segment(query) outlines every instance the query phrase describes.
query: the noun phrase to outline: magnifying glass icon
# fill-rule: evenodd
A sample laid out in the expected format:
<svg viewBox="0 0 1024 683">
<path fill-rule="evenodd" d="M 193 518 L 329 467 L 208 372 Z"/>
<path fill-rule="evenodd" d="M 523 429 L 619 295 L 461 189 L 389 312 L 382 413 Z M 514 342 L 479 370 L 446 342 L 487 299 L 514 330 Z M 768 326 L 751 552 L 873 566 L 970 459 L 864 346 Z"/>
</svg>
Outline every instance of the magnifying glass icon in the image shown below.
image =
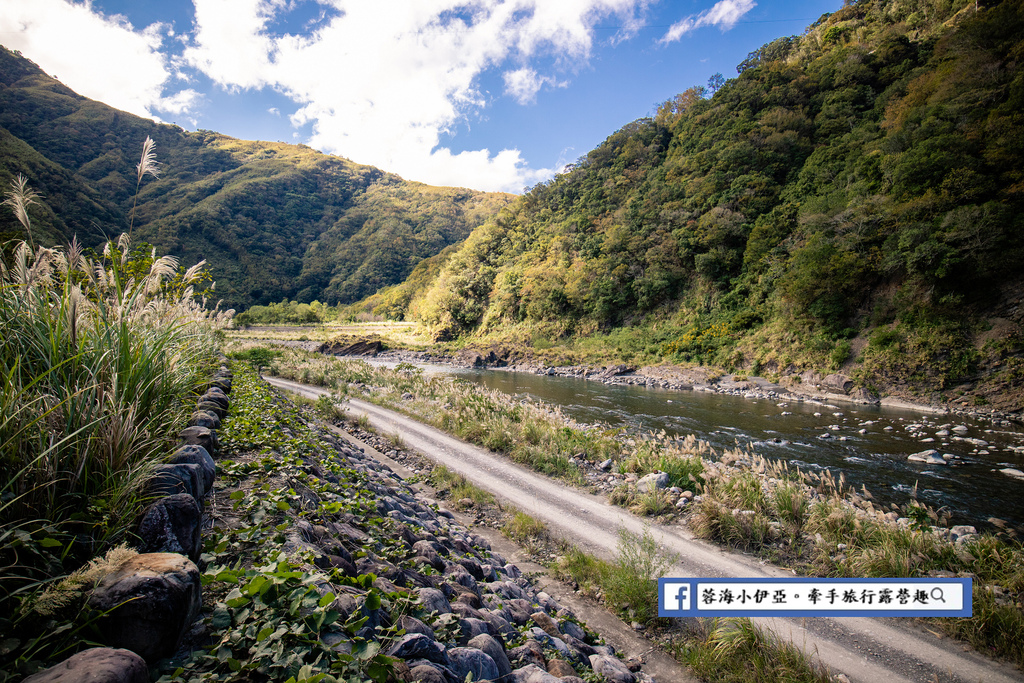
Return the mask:
<svg viewBox="0 0 1024 683">
<path fill-rule="evenodd" d="M 930 592 L 931 597 L 933 600 L 940 601 L 945 604 L 943 589 L 939 587 L 934 587 Z"/>
</svg>

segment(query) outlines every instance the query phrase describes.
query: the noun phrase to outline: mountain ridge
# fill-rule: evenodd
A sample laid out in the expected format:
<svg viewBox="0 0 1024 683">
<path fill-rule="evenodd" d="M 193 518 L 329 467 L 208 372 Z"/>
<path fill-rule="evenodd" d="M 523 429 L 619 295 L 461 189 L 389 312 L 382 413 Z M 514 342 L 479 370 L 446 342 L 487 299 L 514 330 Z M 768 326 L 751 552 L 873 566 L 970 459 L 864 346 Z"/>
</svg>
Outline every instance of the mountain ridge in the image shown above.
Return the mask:
<svg viewBox="0 0 1024 683">
<path fill-rule="evenodd" d="M 430 325 L 437 337 L 479 345 L 507 343 L 549 353 L 561 348 L 567 365 L 589 356 L 630 363 L 694 363 L 795 381 L 803 370 L 843 373 L 868 393 L 897 393 L 916 401 L 960 398 L 1020 410 L 1024 372 L 1020 266 L 1024 259 L 1024 14 L 1020 0 L 988 3 L 860 0 L 818 20 L 801 36 L 781 37 L 750 53 L 733 79 L 687 90 L 659 106 L 656 116 L 629 123 L 551 181 L 537 185 L 475 230 L 428 285 L 421 282 L 402 314 Z"/>
<path fill-rule="evenodd" d="M 190 132 L 174 125 L 154 123 L 81 96 L 16 53 L 0 49 L 0 148 L 5 152 L 0 163 L 0 184 L 22 172 L 43 196 L 33 215 L 44 243 L 68 242 L 73 234 L 91 248 L 129 228 L 131 207 L 136 188 L 134 169 L 143 139 L 152 136 L 163 172 L 159 179 L 142 182 L 133 235 L 187 261 L 208 260 L 218 280 L 217 296 L 230 306 L 243 307 L 286 299 L 344 304 L 365 297 L 385 285 L 403 281 L 419 261 L 464 238 L 490 212 L 510 200 L 508 195 L 457 188 L 436 188 L 345 159 L 316 152 L 305 145 L 239 140 L 207 130 Z M 0 238 L 24 237 L 16 222 L 7 215 L 0 216 Z"/>
</svg>

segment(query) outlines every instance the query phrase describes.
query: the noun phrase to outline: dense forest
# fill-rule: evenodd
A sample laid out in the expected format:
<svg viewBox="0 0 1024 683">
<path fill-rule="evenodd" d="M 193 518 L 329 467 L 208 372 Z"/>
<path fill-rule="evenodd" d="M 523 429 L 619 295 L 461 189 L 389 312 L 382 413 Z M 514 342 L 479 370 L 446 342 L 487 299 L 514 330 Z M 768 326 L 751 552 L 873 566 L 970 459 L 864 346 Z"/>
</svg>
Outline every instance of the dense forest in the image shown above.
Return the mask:
<svg viewBox="0 0 1024 683">
<path fill-rule="evenodd" d="M 402 282 L 420 261 L 459 241 L 511 198 L 505 195 L 423 185 L 300 145 L 239 140 L 208 131 L 192 132 L 127 114 L 78 95 L 16 53 L 0 48 L 0 183 L 5 189 L 19 172 L 43 198 L 32 210 L 39 241 L 50 244 L 66 243 L 74 236 L 90 248 L 130 228 L 136 184 L 134 170 L 146 136 L 152 137 L 163 174 L 142 184 L 134 219 L 133 236 L 191 263 L 206 258 L 217 280 L 216 296 L 233 308 L 272 303 L 286 298 L 335 304 L 356 301 L 386 285 Z M 0 212 L 0 241 L 26 237 L 11 213 Z"/>
<path fill-rule="evenodd" d="M 977 3 L 965 0 L 861 0 L 823 17 L 800 36 L 779 38 L 750 54 L 730 81 L 718 76 L 663 103 L 653 117 L 631 122 L 549 182 L 538 185 L 474 232 L 429 282 L 408 283 L 398 290 L 409 302 L 402 314 L 428 322 L 440 339 L 469 334 L 483 339 L 554 344 L 605 335 L 624 360 L 697 362 L 785 375 L 810 366 L 826 372 L 842 369 L 868 390 L 908 377 L 915 390 L 949 390 L 987 364 L 1003 365 L 996 382 L 1019 384 L 1024 371 L 1020 364 L 1019 301 L 1024 223 L 1024 19 L 1021 0 Z"/>
</svg>

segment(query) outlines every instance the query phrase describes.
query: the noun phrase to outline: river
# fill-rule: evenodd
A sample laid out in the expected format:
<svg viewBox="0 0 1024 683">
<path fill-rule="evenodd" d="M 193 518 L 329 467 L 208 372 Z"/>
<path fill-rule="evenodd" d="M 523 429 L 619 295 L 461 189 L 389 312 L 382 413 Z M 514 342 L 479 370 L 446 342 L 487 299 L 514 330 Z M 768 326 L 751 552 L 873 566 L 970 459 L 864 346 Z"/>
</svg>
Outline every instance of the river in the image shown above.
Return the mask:
<svg viewBox="0 0 1024 683">
<path fill-rule="evenodd" d="M 906 504 L 916 484 L 918 500 L 936 508 L 948 508 L 954 524 L 972 524 L 990 529 L 987 519 L 995 516 L 1015 526 L 1024 526 L 1024 482 L 998 472 L 1004 468 L 1024 469 L 1024 430 L 958 416 L 852 404 L 824 404 L 807 401 L 753 399 L 701 391 L 684 391 L 605 384 L 597 381 L 494 370 L 464 370 L 434 367 L 485 387 L 561 407 L 564 414 L 580 422 L 625 426 L 641 431 L 664 430 L 670 435 L 693 434 L 711 444 L 718 452 L 739 446 L 771 458 L 781 459 L 805 471 L 829 469 L 837 476 L 841 471 L 853 487 L 866 486 L 877 502 Z M 938 466 L 906 461 L 908 455 L 931 448 L 960 457 L 960 466 Z"/>
</svg>

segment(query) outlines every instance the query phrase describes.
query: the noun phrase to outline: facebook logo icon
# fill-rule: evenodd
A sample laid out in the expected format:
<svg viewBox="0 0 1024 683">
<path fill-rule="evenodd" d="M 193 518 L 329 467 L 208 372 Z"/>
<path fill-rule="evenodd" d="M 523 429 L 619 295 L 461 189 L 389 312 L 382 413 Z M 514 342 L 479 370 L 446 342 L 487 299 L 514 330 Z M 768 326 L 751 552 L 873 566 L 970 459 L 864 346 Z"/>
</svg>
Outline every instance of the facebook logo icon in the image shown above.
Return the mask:
<svg viewBox="0 0 1024 683">
<path fill-rule="evenodd" d="M 659 610 L 661 616 L 669 616 L 669 613 L 682 612 L 686 612 L 691 610 L 691 587 L 689 582 L 684 582 L 662 581 L 660 586 L 661 590 Z"/>
</svg>

